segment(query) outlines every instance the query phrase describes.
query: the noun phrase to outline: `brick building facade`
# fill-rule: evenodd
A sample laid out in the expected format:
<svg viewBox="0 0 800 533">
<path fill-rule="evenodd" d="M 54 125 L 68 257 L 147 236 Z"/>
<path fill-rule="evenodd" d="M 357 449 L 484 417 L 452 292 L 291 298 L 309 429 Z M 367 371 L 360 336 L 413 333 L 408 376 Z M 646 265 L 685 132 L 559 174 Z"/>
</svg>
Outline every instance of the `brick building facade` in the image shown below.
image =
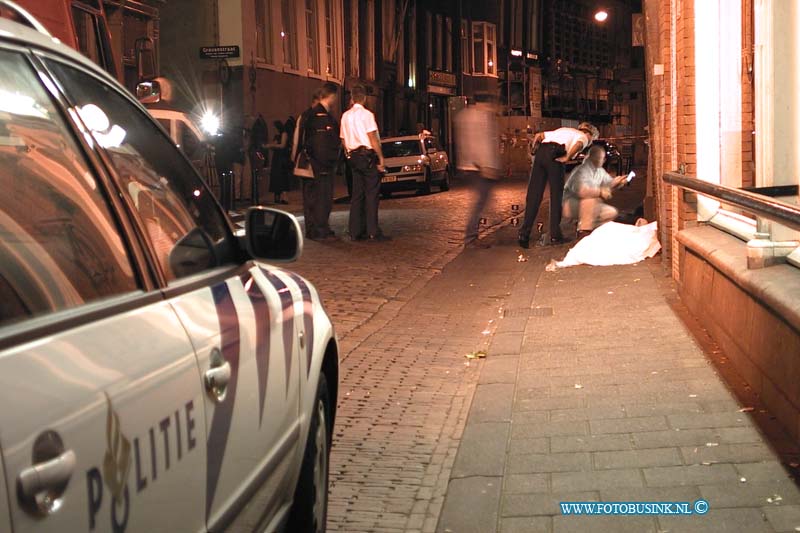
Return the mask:
<svg viewBox="0 0 800 533">
<path fill-rule="evenodd" d="M 800 178 L 800 66 L 797 61 L 800 48 L 800 3 L 777 0 L 645 0 L 646 66 L 649 103 L 650 156 L 649 183 L 650 210 L 658 215 L 667 269 L 676 282 L 683 301 L 720 346 L 733 367 L 795 441 L 800 442 L 800 308 L 797 297 L 800 292 L 800 233 L 735 207 L 664 184 L 662 174 L 672 171 L 731 188 L 746 188 L 785 203 L 797 204 Z"/>
<path fill-rule="evenodd" d="M 650 141 L 649 188 L 653 202 L 649 207 L 661 222 L 661 233 L 665 256 L 672 261 L 673 271 L 677 275 L 678 257 L 674 253 L 676 231 L 696 221 L 696 214 L 692 206 L 687 207 L 671 186 L 662 183 L 661 177 L 666 171 L 675 170 L 698 177 L 696 62 L 695 38 L 698 21 L 695 15 L 695 2 L 691 0 L 644 0 L 647 42 L 646 52 Z M 725 33 L 735 32 L 739 34 L 741 68 L 738 74 L 738 110 L 734 114 L 737 126 L 720 133 L 725 137 L 716 139 L 725 145 L 732 139 L 731 146 L 721 146 L 722 183 L 740 187 L 756 187 L 755 157 L 754 38 L 754 0 L 741 0 L 736 2 L 740 11 L 739 26 L 725 29 Z"/>
</svg>

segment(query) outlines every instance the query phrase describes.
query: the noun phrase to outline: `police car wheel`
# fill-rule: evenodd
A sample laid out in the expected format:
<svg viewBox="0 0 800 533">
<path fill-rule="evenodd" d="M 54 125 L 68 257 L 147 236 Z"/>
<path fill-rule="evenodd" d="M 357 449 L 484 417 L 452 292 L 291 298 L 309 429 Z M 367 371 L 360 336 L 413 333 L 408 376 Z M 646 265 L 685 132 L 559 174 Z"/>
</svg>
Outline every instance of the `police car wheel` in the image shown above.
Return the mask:
<svg viewBox="0 0 800 533">
<path fill-rule="evenodd" d="M 430 171 L 426 171 L 426 179 L 423 185 L 418 192 L 421 195 L 427 195 L 431 194 L 432 177 Z"/>
<path fill-rule="evenodd" d="M 311 425 L 305 450 L 299 479 L 289 520 L 287 531 L 303 533 L 322 532 L 326 530 L 328 499 L 329 455 L 330 431 L 329 425 L 330 417 L 330 402 L 326 377 L 321 373 L 311 420 Z"/>
<path fill-rule="evenodd" d="M 443 174 L 443 177 L 441 182 L 440 183 L 440 191 L 445 192 L 443 191 L 448 191 L 450 188 L 450 175 L 449 170 L 445 170 Z"/>
</svg>

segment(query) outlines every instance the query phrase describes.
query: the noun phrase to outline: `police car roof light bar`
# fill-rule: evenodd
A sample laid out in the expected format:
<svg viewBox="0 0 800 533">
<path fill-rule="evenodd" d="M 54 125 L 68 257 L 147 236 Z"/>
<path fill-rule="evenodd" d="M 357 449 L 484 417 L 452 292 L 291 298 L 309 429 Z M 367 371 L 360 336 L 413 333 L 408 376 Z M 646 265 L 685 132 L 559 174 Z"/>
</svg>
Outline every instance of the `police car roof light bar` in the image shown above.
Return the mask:
<svg viewBox="0 0 800 533">
<path fill-rule="evenodd" d="M 4 7 L 16 13 L 21 20 L 15 21 L 22 23 L 47 36 L 48 37 L 52 38 L 52 36 L 48 30 L 32 15 L 26 10 L 11 0 L 0 0 L 0 7 Z"/>
</svg>

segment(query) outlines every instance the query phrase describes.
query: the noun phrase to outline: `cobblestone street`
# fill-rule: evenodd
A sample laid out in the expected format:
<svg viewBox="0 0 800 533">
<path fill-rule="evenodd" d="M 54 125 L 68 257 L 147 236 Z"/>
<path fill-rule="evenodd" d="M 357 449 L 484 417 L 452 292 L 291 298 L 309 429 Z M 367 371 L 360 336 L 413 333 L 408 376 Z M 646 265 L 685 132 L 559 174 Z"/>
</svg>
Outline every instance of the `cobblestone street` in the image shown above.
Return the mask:
<svg viewBox="0 0 800 533">
<path fill-rule="evenodd" d="M 465 354 L 485 347 L 501 306 L 519 267 L 512 249 L 499 256 L 488 250 L 471 250 L 459 256 L 464 223 L 470 200 L 470 190 L 457 186 L 449 192 L 421 197 L 401 197 L 380 203 L 383 230 L 395 237 L 392 242 L 379 244 L 342 242 L 331 244 L 308 243 L 304 258 L 297 265 L 297 271 L 309 277 L 319 289 L 336 326 L 342 349 L 340 400 L 332 459 L 329 529 L 336 531 L 434 531 L 477 377 L 476 365 L 465 366 Z M 525 180 L 515 179 L 498 186 L 484 226 L 489 233 L 510 216 L 512 204 L 523 204 Z M 341 209 L 333 214 L 333 230 L 343 235 L 348 214 Z"/>
</svg>

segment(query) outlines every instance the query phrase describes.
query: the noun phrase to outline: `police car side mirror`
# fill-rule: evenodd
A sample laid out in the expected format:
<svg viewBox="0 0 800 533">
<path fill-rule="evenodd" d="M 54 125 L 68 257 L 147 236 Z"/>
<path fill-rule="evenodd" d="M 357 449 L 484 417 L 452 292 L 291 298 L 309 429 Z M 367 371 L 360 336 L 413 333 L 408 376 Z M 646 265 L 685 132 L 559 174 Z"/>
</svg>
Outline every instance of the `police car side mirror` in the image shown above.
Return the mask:
<svg viewBox="0 0 800 533">
<path fill-rule="evenodd" d="M 153 80 L 140 83 L 136 86 L 136 96 L 140 103 L 145 104 L 150 104 L 159 103 L 162 96 L 160 82 Z"/>
<path fill-rule="evenodd" d="M 245 225 L 246 230 L 244 238 L 247 250 L 251 257 L 276 262 L 292 262 L 298 259 L 302 254 L 303 244 L 302 232 L 298 221 L 294 216 L 283 211 L 265 207 L 252 207 L 247 211 Z"/>
</svg>

